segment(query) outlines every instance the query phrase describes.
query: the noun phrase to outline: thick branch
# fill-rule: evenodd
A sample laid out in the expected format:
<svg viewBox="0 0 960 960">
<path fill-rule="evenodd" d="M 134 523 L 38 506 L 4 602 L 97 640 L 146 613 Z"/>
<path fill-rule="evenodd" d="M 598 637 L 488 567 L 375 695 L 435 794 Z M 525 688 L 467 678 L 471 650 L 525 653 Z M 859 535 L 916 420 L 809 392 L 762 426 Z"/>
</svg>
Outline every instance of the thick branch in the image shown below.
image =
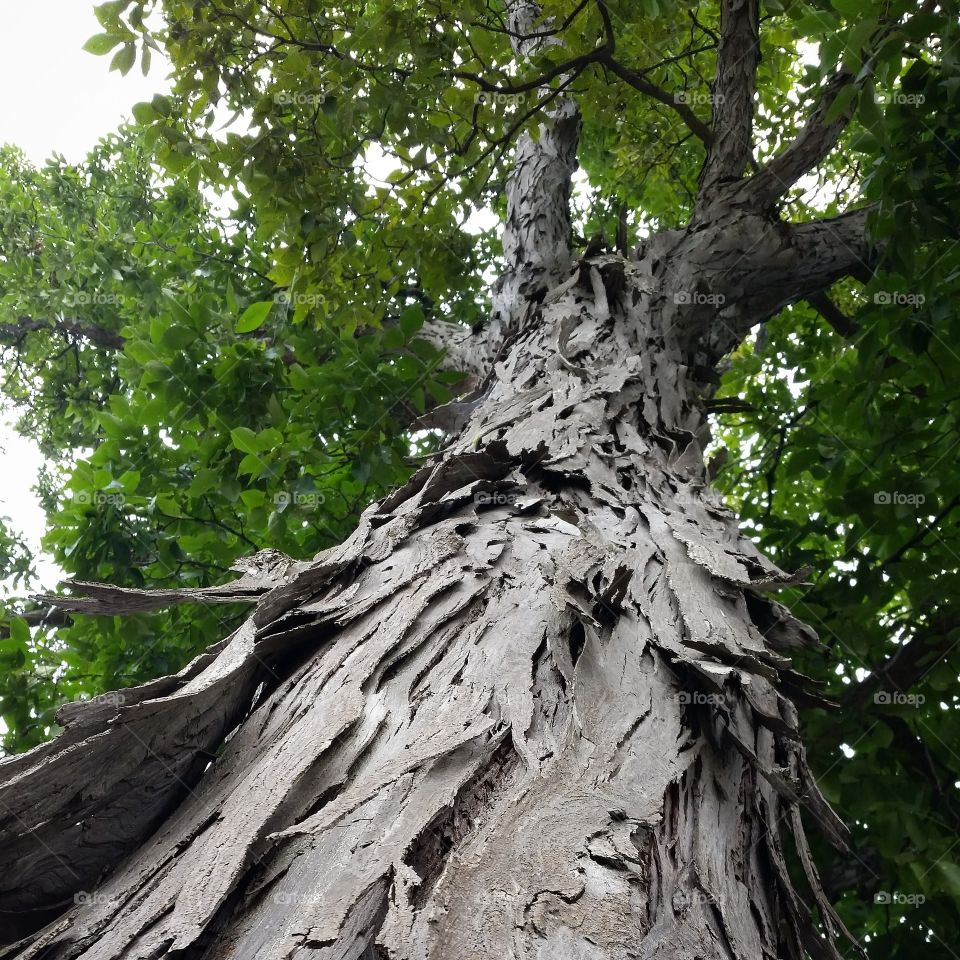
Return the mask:
<svg viewBox="0 0 960 960">
<path fill-rule="evenodd" d="M 480 382 L 490 371 L 490 360 L 486 347 L 486 340 L 484 336 L 463 325 L 440 320 L 426 321 L 417 335 L 445 354 L 439 368 L 466 374 Z"/>
<path fill-rule="evenodd" d="M 874 33 L 867 47 L 868 51 L 857 75 L 847 70 L 839 70 L 825 85 L 816 108 L 803 129 L 786 150 L 775 158 L 749 182 L 750 199 L 762 206 L 768 206 L 782 196 L 806 173 L 813 169 L 832 151 L 853 115 L 857 100 L 855 96 L 849 98 L 842 108 L 831 110 L 838 99 L 852 85 L 860 85 L 871 76 L 881 44 L 896 30 L 911 23 L 915 17 L 929 15 L 935 9 L 937 0 L 924 0 L 923 4 L 905 24 L 889 21 Z"/>
<path fill-rule="evenodd" d="M 20 316 L 15 323 L 0 324 L 0 345 L 18 346 L 29 333 L 42 331 L 58 333 L 62 335 L 86 340 L 98 346 L 111 349 L 121 349 L 125 341 L 121 335 L 98 326 L 82 323 L 76 320 L 62 318 L 53 320 L 35 319 L 28 316 Z"/>
<path fill-rule="evenodd" d="M 849 339 L 856 335 L 859 329 L 857 324 L 853 321 L 836 306 L 824 292 L 818 292 L 808 297 L 807 301 L 831 327 L 838 334 L 845 339 Z"/>
<path fill-rule="evenodd" d="M 822 94 L 819 104 L 800 133 L 785 151 L 777 156 L 749 181 L 748 188 L 751 200 L 763 207 L 768 206 L 788 191 L 803 175 L 817 166 L 833 149 L 852 116 L 854 100 L 834 118 L 826 119 L 841 92 L 854 81 L 853 74 L 842 72 L 833 77 Z"/>
<path fill-rule="evenodd" d="M 494 288 L 492 320 L 487 329 L 490 357 L 494 356 L 502 343 L 521 326 L 526 309 L 548 288 L 556 284 L 565 274 L 571 263 L 569 202 L 572 174 L 577 166 L 576 152 L 579 138 L 580 118 L 576 104 L 568 96 L 560 96 L 545 111 L 537 141 L 526 131 L 518 138 L 513 168 L 507 187 L 507 213 L 502 239 L 505 268 Z M 531 35 L 541 12 L 539 4 L 522 0 L 508 0 L 508 28 L 519 36 Z M 529 56 L 546 46 L 558 44 L 559 40 L 538 38 L 531 41 L 513 40 L 513 46 L 518 57 Z"/>
<path fill-rule="evenodd" d="M 706 344 L 708 362 L 714 362 L 738 345 L 753 326 L 768 319 L 790 304 L 815 298 L 841 278 L 849 276 L 863 276 L 872 272 L 875 254 L 867 238 L 866 223 L 871 208 L 864 207 L 836 217 L 799 224 L 770 223 L 761 217 L 756 218 L 756 232 L 745 232 L 741 242 L 757 254 L 754 268 L 748 273 L 739 275 L 735 286 L 722 290 L 727 307 L 719 313 L 708 334 Z M 721 277 L 716 286 L 724 286 Z"/>
<path fill-rule="evenodd" d="M 7 615 L 11 618 L 20 618 L 30 626 L 41 626 L 47 628 L 52 628 L 64 626 L 70 623 L 71 619 L 66 611 L 50 606 L 45 606 L 21 612 L 8 611 Z M 6 639 L 11 635 L 9 622 L 0 625 L 0 639 Z"/>
<path fill-rule="evenodd" d="M 759 270 L 752 294 L 748 299 L 757 315 L 755 322 L 766 319 L 787 305 L 816 296 L 843 277 L 873 273 L 874 253 L 867 237 L 866 226 L 870 208 L 864 207 L 835 217 L 798 224 L 781 224 L 785 242 L 783 248 L 775 253 L 768 264 L 761 263 L 761 268 L 770 275 L 767 281 Z"/>
<path fill-rule="evenodd" d="M 758 0 L 723 0 L 721 8 L 721 37 L 717 57 L 717 69 L 712 89 L 714 118 L 712 130 L 712 143 L 700 177 L 699 193 L 701 198 L 711 195 L 719 184 L 741 178 L 752 155 L 752 132 L 756 73 L 760 58 Z"/>
<path fill-rule="evenodd" d="M 144 612 L 161 609 L 182 603 L 221 603 L 254 602 L 279 584 L 297 566 L 289 557 L 273 549 L 265 549 L 237 561 L 231 568 L 244 575 L 230 583 L 212 587 L 145 590 L 72 580 L 64 583 L 73 592 L 72 596 L 40 595 L 33 597 L 37 602 L 66 611 L 97 615 L 114 615 Z"/>
</svg>

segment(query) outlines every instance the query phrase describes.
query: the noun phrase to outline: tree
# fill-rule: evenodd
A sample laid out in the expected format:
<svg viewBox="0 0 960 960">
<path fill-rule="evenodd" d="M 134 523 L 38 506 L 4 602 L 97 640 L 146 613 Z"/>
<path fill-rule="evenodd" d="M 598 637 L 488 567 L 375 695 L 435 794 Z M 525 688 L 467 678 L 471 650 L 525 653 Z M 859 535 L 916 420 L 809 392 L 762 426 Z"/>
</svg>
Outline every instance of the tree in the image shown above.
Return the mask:
<svg viewBox="0 0 960 960">
<path fill-rule="evenodd" d="M 957 324 L 949 309 L 900 327 L 903 307 L 923 307 L 922 290 L 903 291 L 914 258 L 953 237 L 952 11 L 937 7 L 766 7 L 730 0 L 713 9 L 636 11 L 617 4 L 397 5 L 197 5 L 170 1 L 160 36 L 178 71 L 177 105 L 160 101 L 136 111 L 162 164 L 186 178 L 241 182 L 258 209 L 258 227 L 278 237 L 271 276 L 310 323 L 310 291 L 324 289 L 323 319 L 345 341 L 369 333 L 412 353 L 412 332 L 438 347 L 465 394 L 410 426 L 445 425 L 447 442 L 401 487 L 367 508 L 347 541 L 300 563 L 273 551 L 254 554 L 235 583 L 150 591 L 77 583 L 59 609 L 118 616 L 183 602 L 254 602 L 252 615 L 177 674 L 62 709 L 60 737 L 4 764 L 8 882 L 0 900 L 22 936 L 14 955 L 288 954 L 307 949 L 331 956 L 836 956 L 844 926 L 825 893 L 804 833 L 803 810 L 842 848 L 846 831 L 817 788 L 801 741 L 797 707 L 823 704 L 787 656 L 815 647 L 817 636 L 773 596 L 807 577 L 764 558 L 708 481 L 709 411 L 750 409 L 751 394 L 774 382 L 771 422 L 787 433 L 784 388 L 756 368 L 784 361 L 823 377 L 834 352 L 847 380 L 823 405 L 869 388 L 870 364 L 897 365 L 902 336 L 937 367 L 941 348 L 915 328 Z M 470 287 L 437 266 L 467 207 L 504 175 L 502 274 L 491 290 L 489 323 L 451 309 Z M 575 252 L 569 203 L 578 156 L 601 195 L 591 227 L 622 205 L 644 215 L 619 215 L 617 252 L 598 240 Z M 143 6 L 120 1 L 99 8 L 106 32 L 90 44 L 128 70 L 143 30 Z M 942 661 L 952 625 L 933 611 L 872 682 L 916 678 L 919 648 Z M 856 329 L 844 307 L 863 283 L 884 312 L 857 311 L 877 341 L 850 351 L 812 328 L 812 306 L 841 338 Z M 784 438 L 768 470 L 769 515 L 779 497 L 792 519 L 804 497 L 775 480 L 802 475 L 805 442 L 794 443 L 783 467 Z M 214 138 L 205 124 L 219 100 L 252 116 L 251 134 Z M 906 109 L 929 97 L 939 106 L 931 136 L 942 146 L 919 165 L 915 144 L 928 122 Z M 392 187 L 373 187 L 361 168 L 373 145 L 396 162 Z M 230 438 L 250 455 L 270 455 L 276 438 L 238 426 Z M 404 289 L 432 306 L 407 322 L 382 307 Z M 236 333 L 260 332 L 274 311 L 267 300 L 240 312 Z M 786 346 L 769 361 L 749 337 L 768 320 Z M 874 600 L 890 622 L 918 601 L 905 590 Z M 803 65 L 795 36 L 822 36 L 819 66 Z M 793 190 L 813 170 L 837 196 Z M 897 91 L 882 114 L 873 85 Z M 953 508 L 948 498 L 922 533 L 925 537 Z"/>
</svg>

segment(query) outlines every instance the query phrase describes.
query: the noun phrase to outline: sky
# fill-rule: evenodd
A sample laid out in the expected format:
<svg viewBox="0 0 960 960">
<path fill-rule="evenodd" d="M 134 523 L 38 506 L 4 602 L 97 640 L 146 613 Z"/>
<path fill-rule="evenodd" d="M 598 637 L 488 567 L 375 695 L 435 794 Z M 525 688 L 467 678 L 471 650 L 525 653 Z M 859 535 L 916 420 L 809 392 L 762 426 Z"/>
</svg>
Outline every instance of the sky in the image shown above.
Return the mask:
<svg viewBox="0 0 960 960">
<path fill-rule="evenodd" d="M 60 153 L 70 162 L 80 161 L 99 138 L 115 129 L 130 113 L 132 105 L 168 88 L 163 61 L 155 55 L 149 77 L 143 77 L 138 64 L 126 77 L 108 70 L 110 56 L 98 57 L 81 50 L 88 37 L 102 31 L 87 0 L 0 0 L 4 26 L 0 34 L 0 142 L 18 145 L 32 162 L 40 166 L 52 153 Z M 22 533 L 36 552 L 44 529 L 44 517 L 32 488 L 43 459 L 34 444 L 21 438 L 10 428 L 11 412 L 0 410 L 0 514 L 11 517 L 12 527 Z M 37 565 L 41 588 L 53 588 L 60 575 L 53 563 L 42 558 Z"/>
</svg>

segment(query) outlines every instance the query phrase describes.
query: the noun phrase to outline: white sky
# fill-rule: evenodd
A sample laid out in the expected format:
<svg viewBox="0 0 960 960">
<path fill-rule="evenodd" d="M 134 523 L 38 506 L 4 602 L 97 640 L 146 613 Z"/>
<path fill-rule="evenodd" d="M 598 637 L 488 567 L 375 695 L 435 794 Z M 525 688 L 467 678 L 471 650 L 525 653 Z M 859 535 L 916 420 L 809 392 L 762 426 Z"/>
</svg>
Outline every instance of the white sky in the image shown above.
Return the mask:
<svg viewBox="0 0 960 960">
<path fill-rule="evenodd" d="M 115 129 L 130 113 L 132 105 L 168 88 L 163 62 L 155 53 L 150 76 L 143 78 L 138 63 L 126 77 L 108 71 L 110 56 L 96 57 L 80 49 L 89 37 L 102 31 L 89 0 L 0 0 L 3 28 L 0 32 L 0 142 L 17 144 L 37 166 L 53 153 L 62 153 L 69 162 L 80 161 L 99 138 Z M 9 427 L 10 415 L 0 413 L 0 514 L 7 515 L 36 551 L 44 528 L 44 517 L 32 489 L 42 458 L 34 445 L 22 439 Z M 50 589 L 60 577 L 56 567 L 50 561 L 39 561 L 40 585 Z"/>
<path fill-rule="evenodd" d="M 17 144 L 38 165 L 54 152 L 63 153 L 68 161 L 78 162 L 102 135 L 110 132 L 128 115 L 134 102 L 150 99 L 156 92 L 167 88 L 164 64 L 155 54 L 150 76 L 144 79 L 138 63 L 125 77 L 108 69 L 111 56 L 97 57 L 80 49 L 91 35 L 103 32 L 93 13 L 93 3 L 85 0 L 0 0 L 4 27 L 0 35 L 0 141 Z"/>
</svg>

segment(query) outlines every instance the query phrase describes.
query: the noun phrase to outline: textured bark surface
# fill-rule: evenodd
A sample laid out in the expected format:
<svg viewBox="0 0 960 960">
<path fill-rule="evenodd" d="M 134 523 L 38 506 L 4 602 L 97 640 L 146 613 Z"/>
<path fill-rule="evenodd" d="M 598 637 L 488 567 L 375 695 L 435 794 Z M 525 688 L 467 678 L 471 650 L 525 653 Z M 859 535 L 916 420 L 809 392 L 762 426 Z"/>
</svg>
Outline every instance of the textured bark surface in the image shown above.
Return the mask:
<svg viewBox="0 0 960 960">
<path fill-rule="evenodd" d="M 658 312 L 652 264 L 606 256 L 582 265 L 544 299 L 535 324 L 519 336 L 460 440 L 387 501 L 369 509 L 351 540 L 309 563 L 273 565 L 275 580 L 240 631 L 177 676 L 125 693 L 122 705 L 73 705 L 61 714 L 68 730 L 55 742 L 4 764 L 3 909 L 18 912 L 70 905 L 64 917 L 11 950 L 17 956 L 151 957 L 187 949 L 197 956 L 364 956 L 375 947 L 390 957 L 775 957 L 829 954 L 785 868 L 783 834 L 803 845 L 797 805 L 806 805 L 839 841 L 842 831 L 806 769 L 791 698 L 804 688 L 782 653 L 813 638 L 768 596 L 789 578 L 759 555 L 705 481 L 699 440 L 705 433 L 700 388 L 680 361 L 675 308 Z M 111 610 L 129 601 L 78 587 Z"/>
<path fill-rule="evenodd" d="M 367 510 L 350 540 L 306 563 L 266 552 L 251 559 L 237 583 L 213 590 L 148 593 L 80 584 L 57 604 L 79 612 L 121 613 L 176 602 L 252 602 L 246 623 L 175 676 L 61 710 L 59 738 L 0 765 L 0 908 L 9 958 L 346 958 L 655 958 L 715 960 L 838 956 L 832 940 L 840 925 L 824 896 L 804 838 L 803 810 L 840 846 L 845 830 L 821 796 L 804 759 L 795 705 L 817 697 L 786 656 L 817 638 L 772 597 L 793 579 L 759 554 L 705 479 L 706 404 L 716 385 L 715 365 L 756 323 L 857 268 L 867 255 L 862 214 L 794 227 L 772 218 L 741 184 L 736 203 L 723 203 L 724 182 L 745 164 L 743 128 L 728 117 L 722 138 L 739 156 L 716 159 L 706 180 L 715 193 L 688 228 L 655 235 L 630 260 L 609 254 L 571 262 L 567 202 L 576 146 L 576 109 L 559 102 L 539 139 L 520 142 L 506 225 L 507 269 L 495 292 L 496 315 L 473 373 L 486 379 L 462 431 L 402 489 Z M 734 51 L 754 35 L 752 7 L 727 14 Z M 796 852 L 800 870 L 788 872 L 788 850 Z"/>
</svg>

